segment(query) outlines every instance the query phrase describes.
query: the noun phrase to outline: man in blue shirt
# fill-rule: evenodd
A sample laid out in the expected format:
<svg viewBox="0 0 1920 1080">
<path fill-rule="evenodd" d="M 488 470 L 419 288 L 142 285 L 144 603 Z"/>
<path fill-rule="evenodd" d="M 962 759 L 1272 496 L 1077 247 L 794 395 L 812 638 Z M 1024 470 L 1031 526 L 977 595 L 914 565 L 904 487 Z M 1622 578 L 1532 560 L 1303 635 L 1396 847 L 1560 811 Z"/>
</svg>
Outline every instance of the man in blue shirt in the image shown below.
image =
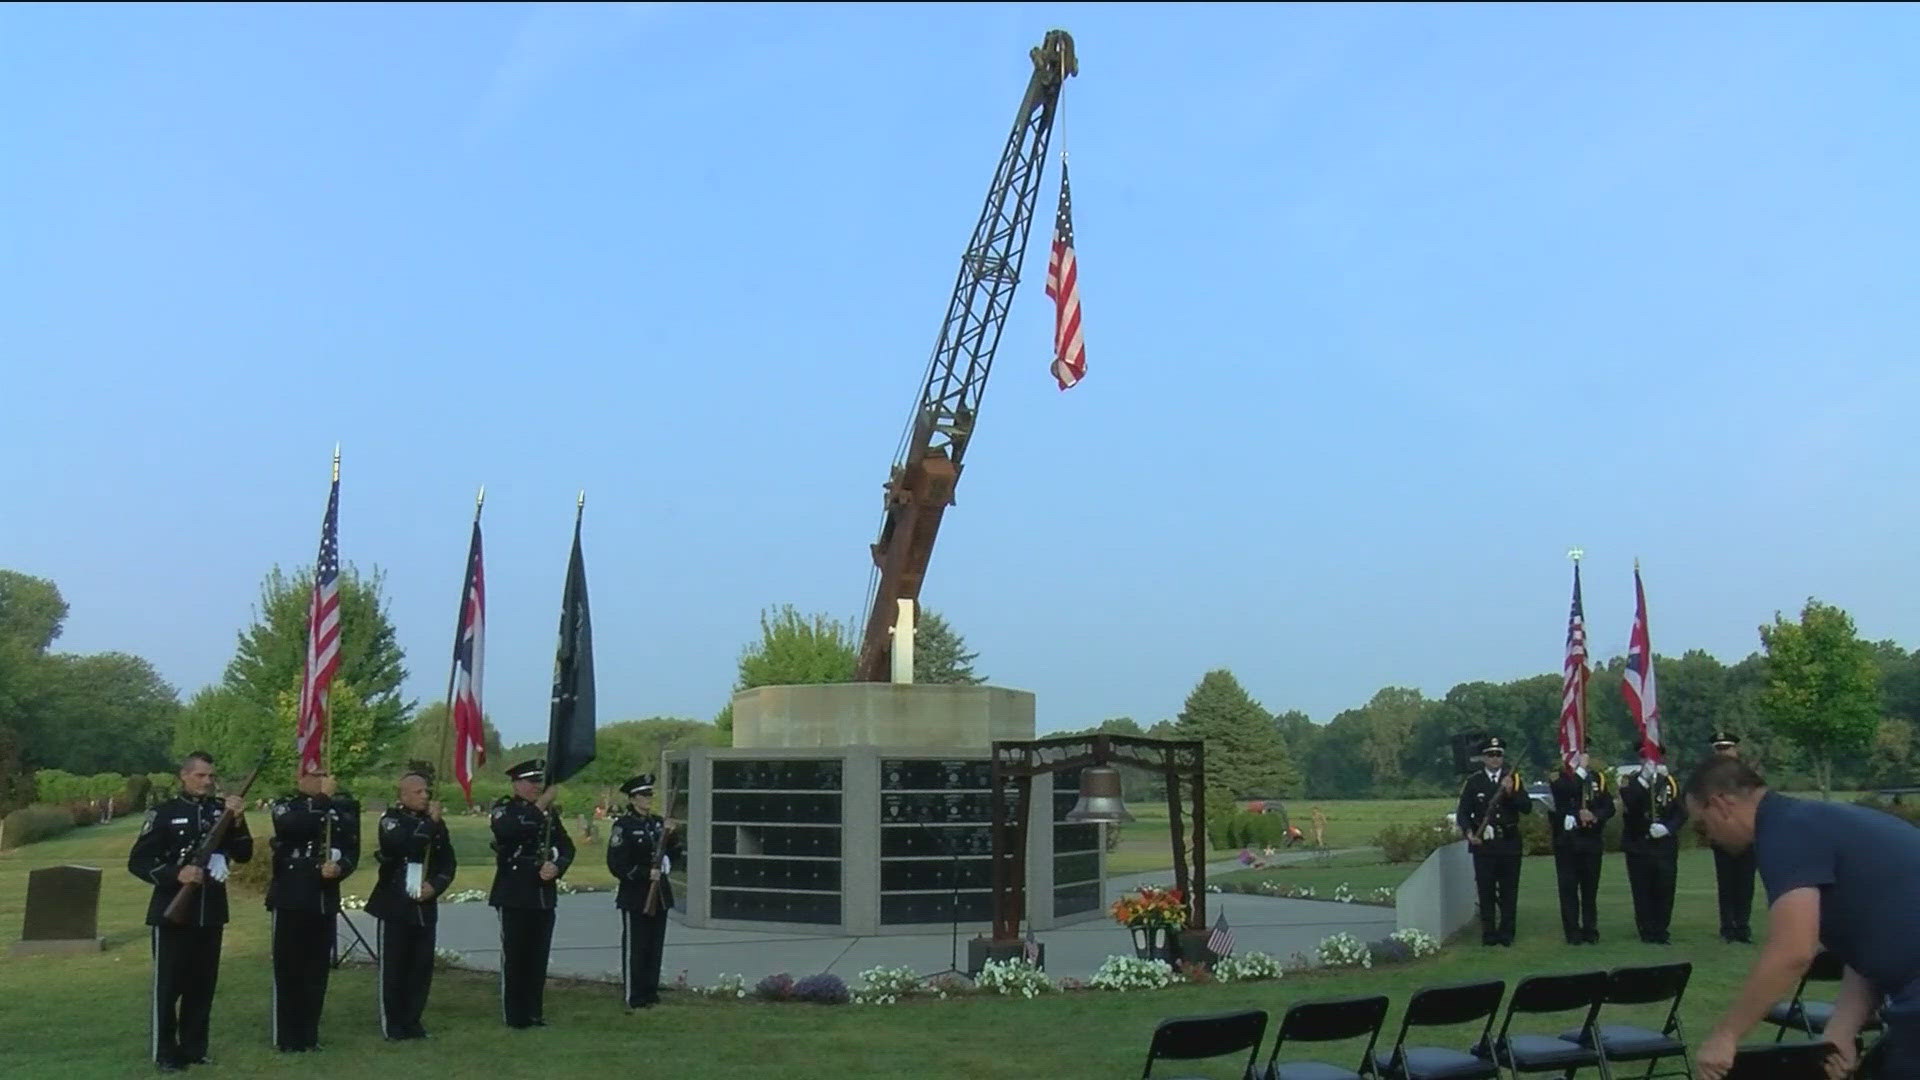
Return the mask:
<svg viewBox="0 0 1920 1080">
<path fill-rule="evenodd" d="M 1831 1076 L 1848 1076 L 1854 1065 L 1856 1039 L 1863 1023 L 1878 1009 L 1886 1032 L 1876 1053 L 1881 1077 L 1920 1077 L 1920 940 L 1913 911 L 1920 889 L 1920 828 L 1879 810 L 1850 804 L 1798 799 L 1771 792 L 1752 767 L 1734 757 L 1714 756 L 1695 769 L 1683 792 L 1692 818 L 1716 847 L 1736 855 L 1752 849 L 1770 909 L 1766 942 L 1737 999 L 1699 1048 L 1697 1063 L 1701 1080 L 1718 1080 L 1730 1069 L 1737 1043 L 1777 1001 L 1791 998 L 1801 977 L 1823 947 L 1846 962 L 1844 981 L 1823 1038 L 1837 1049 L 1829 1067 Z"/>
</svg>

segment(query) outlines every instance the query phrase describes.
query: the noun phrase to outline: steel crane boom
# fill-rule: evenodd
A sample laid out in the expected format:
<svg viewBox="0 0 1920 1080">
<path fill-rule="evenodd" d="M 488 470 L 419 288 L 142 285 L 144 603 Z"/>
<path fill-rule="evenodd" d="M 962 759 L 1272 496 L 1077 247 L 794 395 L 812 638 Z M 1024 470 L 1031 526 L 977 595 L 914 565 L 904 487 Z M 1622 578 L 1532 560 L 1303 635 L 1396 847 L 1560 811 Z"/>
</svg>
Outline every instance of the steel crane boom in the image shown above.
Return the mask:
<svg viewBox="0 0 1920 1080">
<path fill-rule="evenodd" d="M 1078 73 L 1072 37 L 1056 28 L 1030 53 L 1034 69 L 972 237 L 965 251 L 943 325 L 927 369 L 923 389 L 885 489 L 885 515 L 871 553 L 874 562 L 866 624 L 855 674 L 856 681 L 886 681 L 891 660 L 891 631 L 900 599 L 918 599 L 945 508 L 951 504 L 997 346 L 1019 280 L 1049 141 L 1065 79 Z"/>
</svg>

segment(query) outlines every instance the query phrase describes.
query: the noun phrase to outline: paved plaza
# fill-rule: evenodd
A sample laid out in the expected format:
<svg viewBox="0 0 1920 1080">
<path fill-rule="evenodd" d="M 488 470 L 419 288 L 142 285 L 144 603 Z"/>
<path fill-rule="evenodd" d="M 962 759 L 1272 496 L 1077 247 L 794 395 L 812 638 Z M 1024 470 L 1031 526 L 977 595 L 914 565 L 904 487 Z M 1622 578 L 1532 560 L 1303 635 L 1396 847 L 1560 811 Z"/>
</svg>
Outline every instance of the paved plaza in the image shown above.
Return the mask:
<svg viewBox="0 0 1920 1080">
<path fill-rule="evenodd" d="M 950 927 L 929 927 L 922 933 L 858 937 L 778 931 L 694 929 L 674 921 L 668 932 L 662 967 L 663 985 L 683 975 L 694 986 L 712 985 L 724 974 L 741 975 L 750 986 L 766 975 L 784 972 L 796 978 L 830 971 L 854 985 L 861 971 L 878 966 L 906 966 L 926 975 L 966 964 L 967 942 L 978 932 L 963 923 L 956 942 Z M 1296 953 L 1311 956 L 1319 941 L 1345 931 L 1364 941 L 1378 940 L 1394 931 L 1397 917 L 1391 907 L 1289 899 L 1237 893 L 1215 893 L 1207 896 L 1209 921 L 1224 911 L 1235 935 L 1236 953 L 1263 952 L 1284 960 Z M 555 976 L 618 982 L 620 969 L 620 916 L 610 892 L 560 897 L 549 970 Z M 1034 934 L 1045 947 L 1045 967 L 1052 977 L 1087 979 L 1109 955 L 1132 955 L 1130 936 L 1105 917 Z M 500 951 L 497 912 L 483 903 L 443 904 L 440 914 L 438 946 L 461 953 L 466 967 L 497 971 Z M 1108 898 L 1144 884 L 1165 885 L 1172 875 L 1163 871 L 1109 881 Z M 371 942 L 372 919 L 355 911 L 350 919 Z M 1209 876 L 1241 868 L 1229 862 L 1209 866 Z M 353 939 L 343 931 L 343 951 Z"/>
</svg>

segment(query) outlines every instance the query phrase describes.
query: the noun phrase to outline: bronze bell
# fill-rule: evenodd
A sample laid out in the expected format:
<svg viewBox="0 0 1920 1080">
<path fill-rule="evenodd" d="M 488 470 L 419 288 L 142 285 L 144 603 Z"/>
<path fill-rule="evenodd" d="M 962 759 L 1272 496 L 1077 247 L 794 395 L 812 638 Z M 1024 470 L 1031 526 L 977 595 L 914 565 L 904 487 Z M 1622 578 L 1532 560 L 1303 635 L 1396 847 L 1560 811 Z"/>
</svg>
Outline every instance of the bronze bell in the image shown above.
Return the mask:
<svg viewBox="0 0 1920 1080">
<path fill-rule="evenodd" d="M 1068 822 L 1096 822 L 1119 823 L 1134 821 L 1122 799 L 1121 776 L 1115 768 L 1103 766 L 1090 766 L 1081 772 L 1079 799 L 1066 816 Z"/>
</svg>

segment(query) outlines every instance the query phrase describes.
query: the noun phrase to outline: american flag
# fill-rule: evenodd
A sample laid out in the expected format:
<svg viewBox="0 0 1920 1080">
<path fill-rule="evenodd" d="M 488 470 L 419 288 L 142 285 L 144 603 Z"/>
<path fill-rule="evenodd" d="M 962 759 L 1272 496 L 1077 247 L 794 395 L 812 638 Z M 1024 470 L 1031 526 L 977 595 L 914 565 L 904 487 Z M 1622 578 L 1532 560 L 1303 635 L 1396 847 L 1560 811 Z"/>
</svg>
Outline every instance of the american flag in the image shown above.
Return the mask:
<svg viewBox="0 0 1920 1080">
<path fill-rule="evenodd" d="M 294 741 L 302 773 L 322 770 L 322 745 L 326 735 L 328 712 L 327 693 L 339 663 L 340 613 L 338 599 L 339 562 L 337 528 L 339 485 L 337 458 L 317 561 L 308 624 L 307 647 Z"/>
<path fill-rule="evenodd" d="M 1223 909 L 1217 917 L 1207 941 L 1207 949 L 1216 956 L 1223 957 L 1231 955 L 1234 947 L 1234 937 Z"/>
<path fill-rule="evenodd" d="M 1559 744 L 1563 762 L 1570 765 L 1575 755 L 1584 749 L 1586 730 L 1586 690 L 1588 678 L 1588 657 L 1578 562 L 1574 566 L 1574 582 L 1565 651 L 1562 707 L 1559 722 Z"/>
<path fill-rule="evenodd" d="M 1051 369 L 1062 391 L 1076 384 L 1084 377 L 1086 367 L 1085 349 L 1081 331 L 1081 313 L 1077 276 L 1077 263 L 1071 215 L 1071 201 L 1066 162 L 1063 154 L 1061 172 L 1062 184 L 1045 289 L 1046 295 L 1054 300 L 1056 309 L 1055 356 Z"/>
<path fill-rule="evenodd" d="M 471 784 L 477 766 L 486 763 L 483 714 L 481 699 L 484 649 L 485 603 L 481 526 L 476 513 L 471 540 L 452 662 L 449 697 L 449 717 L 454 737 L 453 774 L 465 794 L 468 805 L 472 804 Z"/>
<path fill-rule="evenodd" d="M 1660 762 L 1662 741 L 1653 656 L 1651 647 L 1645 598 L 1638 565 L 1635 561 L 1636 613 L 1630 637 L 1628 656 L 1623 681 L 1623 691 L 1629 711 L 1642 737 L 1641 751 L 1644 759 Z"/>
</svg>

